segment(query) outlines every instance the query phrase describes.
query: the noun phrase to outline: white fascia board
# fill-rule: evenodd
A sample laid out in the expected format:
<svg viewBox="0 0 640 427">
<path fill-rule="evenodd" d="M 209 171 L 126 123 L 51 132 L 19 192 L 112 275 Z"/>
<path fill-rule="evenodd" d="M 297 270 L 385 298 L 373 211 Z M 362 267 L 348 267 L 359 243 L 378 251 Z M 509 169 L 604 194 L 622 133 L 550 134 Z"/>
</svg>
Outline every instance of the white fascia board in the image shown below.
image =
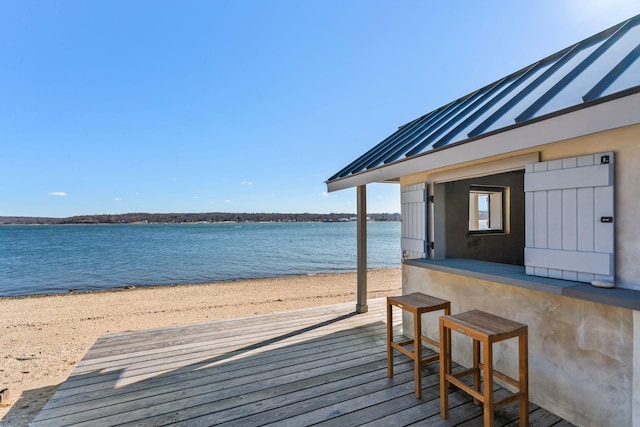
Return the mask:
<svg viewBox="0 0 640 427">
<path fill-rule="evenodd" d="M 521 150 L 535 148 L 543 145 L 632 125 L 640 123 L 640 92 L 560 115 L 461 144 L 449 147 L 412 158 L 400 161 L 328 183 L 327 188 L 331 192 L 376 182 L 393 180 L 403 176 L 505 154 Z"/>
</svg>

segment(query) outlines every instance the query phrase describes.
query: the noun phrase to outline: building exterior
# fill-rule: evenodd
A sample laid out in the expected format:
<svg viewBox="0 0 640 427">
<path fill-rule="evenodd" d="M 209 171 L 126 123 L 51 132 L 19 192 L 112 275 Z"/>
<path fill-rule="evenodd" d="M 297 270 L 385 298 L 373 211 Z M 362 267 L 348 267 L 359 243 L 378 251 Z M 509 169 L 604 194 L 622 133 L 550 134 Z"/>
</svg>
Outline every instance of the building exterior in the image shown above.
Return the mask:
<svg viewBox="0 0 640 427">
<path fill-rule="evenodd" d="M 354 187 L 358 188 L 359 244 L 359 282 L 358 311 L 366 311 L 366 220 L 366 184 L 374 182 L 399 183 L 402 208 L 403 293 L 419 291 L 452 301 L 452 313 L 478 308 L 529 325 L 530 398 L 533 402 L 580 426 L 640 426 L 640 106 L 640 16 L 636 16 L 408 123 L 326 181 L 329 192 Z M 496 369 L 512 375 L 517 374 L 516 346 L 505 343 L 495 349 Z M 471 346 L 454 341 L 454 360 L 468 367 L 471 363 Z M 436 319 L 424 322 L 426 335 L 436 337 L 438 331 Z"/>
</svg>

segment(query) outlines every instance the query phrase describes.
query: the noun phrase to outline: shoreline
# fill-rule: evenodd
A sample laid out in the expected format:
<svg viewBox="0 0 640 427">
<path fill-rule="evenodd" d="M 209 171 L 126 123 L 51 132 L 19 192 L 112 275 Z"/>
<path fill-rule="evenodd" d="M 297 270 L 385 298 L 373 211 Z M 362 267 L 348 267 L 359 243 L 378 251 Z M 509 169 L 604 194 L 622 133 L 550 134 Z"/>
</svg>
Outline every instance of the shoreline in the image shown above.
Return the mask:
<svg viewBox="0 0 640 427">
<path fill-rule="evenodd" d="M 357 272 L 326 273 L 228 281 L 200 284 L 159 285 L 89 291 L 4 297 L 0 298 L 0 348 L 4 350 L 0 362 L 0 390 L 9 387 L 10 397 L 8 404 L 0 404 L 0 426 L 15 426 L 28 425 L 51 396 L 60 383 L 64 382 L 83 356 L 101 335 L 242 317 L 348 302 L 356 302 Z M 401 267 L 384 269 L 372 269 L 368 271 L 368 298 L 377 298 L 401 293 Z"/>
<path fill-rule="evenodd" d="M 239 278 L 227 279 L 212 281 L 181 283 L 153 284 L 131 285 L 120 285 L 108 288 L 88 289 L 70 288 L 65 291 L 38 293 L 15 295 L 0 295 L 0 301 L 12 299 L 42 298 L 69 295 L 95 294 L 115 292 L 121 292 L 139 289 L 169 288 L 187 286 L 213 286 L 217 284 L 271 280 L 285 279 L 299 277 L 310 277 L 326 275 L 356 274 L 356 271 L 348 270 L 343 271 L 324 272 L 310 273 L 294 273 L 281 275 Z M 398 269 L 401 267 L 380 267 L 368 269 L 368 273 L 374 272 L 380 270 L 389 270 Z"/>
</svg>

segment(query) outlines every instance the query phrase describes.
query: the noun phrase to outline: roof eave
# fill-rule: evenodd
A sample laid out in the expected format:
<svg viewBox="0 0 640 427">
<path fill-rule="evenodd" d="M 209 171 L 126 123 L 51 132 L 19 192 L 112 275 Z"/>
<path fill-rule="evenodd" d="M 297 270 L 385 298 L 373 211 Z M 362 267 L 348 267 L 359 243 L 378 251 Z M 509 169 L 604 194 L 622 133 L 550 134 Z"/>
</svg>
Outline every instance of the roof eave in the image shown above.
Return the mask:
<svg viewBox="0 0 640 427">
<path fill-rule="evenodd" d="M 521 124 L 502 129 L 494 133 L 466 140 L 408 158 L 403 159 L 342 178 L 327 182 L 328 191 L 331 192 L 376 182 L 397 181 L 402 176 L 460 164 L 537 147 L 547 144 L 636 124 L 640 123 L 640 87 L 635 87 L 627 91 L 588 104 L 575 107 Z"/>
</svg>

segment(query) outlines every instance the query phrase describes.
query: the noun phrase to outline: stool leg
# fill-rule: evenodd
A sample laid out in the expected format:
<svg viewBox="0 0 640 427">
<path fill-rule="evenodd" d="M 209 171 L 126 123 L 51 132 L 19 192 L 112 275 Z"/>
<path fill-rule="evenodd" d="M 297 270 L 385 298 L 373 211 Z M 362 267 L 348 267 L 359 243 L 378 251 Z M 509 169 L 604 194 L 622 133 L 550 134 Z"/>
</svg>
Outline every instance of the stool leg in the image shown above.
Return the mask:
<svg viewBox="0 0 640 427">
<path fill-rule="evenodd" d="M 473 384 L 474 390 L 480 392 L 480 367 L 479 369 L 480 361 L 480 341 L 473 339 L 473 370 L 474 368 L 473 377 Z M 479 403 L 478 399 L 474 398 L 473 401 L 475 405 L 478 405 Z"/>
<path fill-rule="evenodd" d="M 441 317 L 439 321 L 440 349 L 439 365 L 440 371 L 440 414 L 441 418 L 446 419 L 448 418 L 448 383 L 446 375 L 451 373 L 451 334 L 449 329 L 444 326 L 444 321 Z"/>
<path fill-rule="evenodd" d="M 391 345 L 393 338 L 393 326 L 392 313 L 393 309 L 391 304 L 387 300 L 387 359 L 388 377 L 392 378 L 394 374 L 393 369 L 393 349 Z"/>
<path fill-rule="evenodd" d="M 414 324 L 414 365 L 415 387 L 415 394 L 418 399 L 422 398 L 421 368 L 422 354 L 421 331 L 421 316 L 418 310 L 413 312 Z"/>
<path fill-rule="evenodd" d="M 492 343 L 485 341 L 483 347 L 483 369 L 484 379 L 483 383 L 484 417 L 484 427 L 493 427 L 494 423 L 493 404 L 493 376 Z"/>
<path fill-rule="evenodd" d="M 447 341 L 446 350 L 446 354 L 448 354 L 449 359 L 447 360 L 451 360 L 451 340 L 450 337 Z M 451 314 L 450 305 L 449 305 L 444 308 L 444 314 L 445 316 L 449 316 Z M 448 372 L 451 373 L 451 371 Z"/>
<path fill-rule="evenodd" d="M 528 335 L 526 329 L 525 332 L 519 336 L 519 390 L 521 394 L 520 401 L 520 426 L 525 427 L 529 426 L 529 412 L 528 389 Z"/>
</svg>

